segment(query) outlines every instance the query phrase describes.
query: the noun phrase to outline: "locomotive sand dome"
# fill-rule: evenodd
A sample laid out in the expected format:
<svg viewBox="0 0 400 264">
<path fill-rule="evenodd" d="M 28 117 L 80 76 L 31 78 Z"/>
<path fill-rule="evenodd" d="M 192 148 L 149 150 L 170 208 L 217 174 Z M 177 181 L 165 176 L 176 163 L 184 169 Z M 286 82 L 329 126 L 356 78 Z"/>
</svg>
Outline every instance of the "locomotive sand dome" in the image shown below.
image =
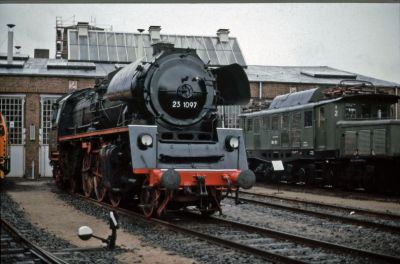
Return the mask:
<svg viewBox="0 0 400 264">
<path fill-rule="evenodd" d="M 121 69 L 111 73 L 92 89 L 84 89 L 65 96 L 56 103 L 53 118 L 52 140 L 50 145 L 51 157 L 56 181 L 59 185 L 68 187 L 72 191 L 82 190 L 87 197 L 93 195 L 99 200 L 104 200 L 107 195 L 112 204 L 117 206 L 123 198 L 139 197 L 139 206 L 147 217 L 156 212 L 159 216 L 167 207 L 179 208 L 191 205 L 197 206 L 201 212 L 208 214 L 220 210 L 220 202 L 224 193 L 239 188 L 249 188 L 254 185 L 256 175 L 248 169 L 242 133 L 242 129 L 229 129 L 217 128 L 218 117 L 216 105 L 225 105 L 247 103 L 250 97 L 249 84 L 245 73 L 241 66 L 234 64 L 210 70 L 192 49 L 178 49 L 167 43 L 153 44 L 153 58 L 148 62 L 137 61 Z"/>
</svg>

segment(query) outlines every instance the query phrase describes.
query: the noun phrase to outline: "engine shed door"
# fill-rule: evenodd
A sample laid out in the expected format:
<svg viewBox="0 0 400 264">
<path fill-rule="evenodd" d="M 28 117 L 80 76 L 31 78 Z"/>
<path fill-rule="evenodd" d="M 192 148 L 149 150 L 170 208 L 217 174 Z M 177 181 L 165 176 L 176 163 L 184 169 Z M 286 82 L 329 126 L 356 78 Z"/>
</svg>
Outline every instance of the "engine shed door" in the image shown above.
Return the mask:
<svg viewBox="0 0 400 264">
<path fill-rule="evenodd" d="M 25 173 L 25 137 L 24 118 L 24 114 L 25 96 L 12 94 L 13 95 L 2 94 L 0 97 L 0 110 L 6 118 L 6 123 L 9 131 L 10 151 L 10 160 L 11 164 L 10 168 L 10 172 L 6 177 L 22 177 Z"/>
<path fill-rule="evenodd" d="M 317 108 L 316 114 L 315 133 L 316 136 L 315 141 L 316 139 L 315 145 L 317 150 L 324 150 L 326 147 L 326 122 L 326 118 L 325 107 L 321 107 Z"/>
<path fill-rule="evenodd" d="M 52 177 L 52 166 L 50 165 L 49 154 L 49 133 L 51 129 L 52 105 L 60 97 L 58 96 L 46 95 L 42 95 L 40 103 L 41 103 L 41 120 L 39 132 L 39 140 L 40 144 L 39 149 L 39 173 L 41 177 Z"/>
</svg>

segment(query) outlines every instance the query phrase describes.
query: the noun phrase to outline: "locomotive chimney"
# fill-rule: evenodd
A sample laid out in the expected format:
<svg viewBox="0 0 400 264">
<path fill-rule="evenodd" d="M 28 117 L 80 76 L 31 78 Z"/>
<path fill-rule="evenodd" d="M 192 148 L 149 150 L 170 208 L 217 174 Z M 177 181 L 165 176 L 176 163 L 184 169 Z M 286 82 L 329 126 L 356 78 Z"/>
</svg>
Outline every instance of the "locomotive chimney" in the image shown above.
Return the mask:
<svg viewBox="0 0 400 264">
<path fill-rule="evenodd" d="M 228 42 L 229 40 L 229 33 L 230 33 L 229 29 L 218 29 L 217 31 L 217 35 L 219 39 L 219 41 L 225 43 L 223 42 Z"/>
<path fill-rule="evenodd" d="M 7 62 L 8 64 L 12 64 L 13 58 L 13 27 L 15 27 L 15 25 L 13 24 L 7 24 L 8 28 L 9 28 L 8 35 L 8 45 L 7 58 Z"/>
<path fill-rule="evenodd" d="M 150 26 L 148 30 L 150 35 L 151 41 L 152 43 L 157 42 L 161 40 L 160 31 L 161 31 L 161 27 L 159 26 Z"/>
</svg>

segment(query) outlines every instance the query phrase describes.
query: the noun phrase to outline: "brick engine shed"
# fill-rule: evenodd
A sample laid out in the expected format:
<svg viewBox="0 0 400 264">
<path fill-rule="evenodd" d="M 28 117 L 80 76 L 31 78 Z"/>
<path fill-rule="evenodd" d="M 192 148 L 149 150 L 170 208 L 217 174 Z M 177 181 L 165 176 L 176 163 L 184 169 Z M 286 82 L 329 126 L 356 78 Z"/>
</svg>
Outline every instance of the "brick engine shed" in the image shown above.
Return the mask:
<svg viewBox="0 0 400 264">
<path fill-rule="evenodd" d="M 110 72 L 140 58 L 149 59 L 152 53 L 151 43 L 162 41 L 174 43 L 176 47 L 195 48 L 199 56 L 212 67 L 216 67 L 236 63 L 244 67 L 250 81 L 251 93 L 251 103 L 245 107 L 247 110 L 265 107 L 277 95 L 319 87 L 334 87 L 343 79 L 365 80 L 394 94 L 398 94 L 399 84 L 368 77 L 323 66 L 312 67 L 272 66 L 254 66 L 246 64 L 236 38 L 230 38 L 228 29 L 219 29 L 216 36 L 192 36 L 160 34 L 161 27 L 150 26 L 148 33 L 124 33 L 108 31 L 82 23 L 63 27 L 57 17 L 56 54 L 54 59 L 49 58 L 49 51 L 36 49 L 33 58 L 19 54 L 0 53 L 0 110 L 6 117 L 10 131 L 11 149 L 11 177 L 22 177 L 36 179 L 40 177 L 52 177 L 52 170 L 48 158 L 48 134 L 51 124 L 52 103 L 61 96 L 75 90 L 94 86 L 96 78 L 104 77 Z M 220 114 L 224 116 L 222 125 L 226 127 L 240 127 L 238 116 L 242 110 L 240 106 L 229 106 L 219 109 Z M 396 113 L 400 111 L 397 105 Z"/>
</svg>

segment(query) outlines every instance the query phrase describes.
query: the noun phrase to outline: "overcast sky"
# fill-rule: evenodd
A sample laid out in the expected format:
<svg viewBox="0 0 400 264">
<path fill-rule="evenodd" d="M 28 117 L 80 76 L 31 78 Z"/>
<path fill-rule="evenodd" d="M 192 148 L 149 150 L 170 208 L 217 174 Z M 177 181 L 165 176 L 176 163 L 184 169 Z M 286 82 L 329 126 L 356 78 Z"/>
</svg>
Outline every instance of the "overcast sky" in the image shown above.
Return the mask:
<svg viewBox="0 0 400 264">
<path fill-rule="evenodd" d="M 333 4 L 123 4 L 51 5 L 45 4 L 25 5 L 0 5 L 0 51 L 5 52 L 7 48 L 7 23 L 15 23 L 15 45 L 22 45 L 22 53 L 33 55 L 33 48 L 43 48 L 50 49 L 50 56 L 55 57 L 55 26 L 56 16 L 60 16 L 72 24 L 72 16 L 75 15 L 75 21 L 88 21 L 95 19 L 97 26 L 112 26 L 114 31 L 135 32 L 138 27 L 147 29 L 151 25 L 160 25 L 162 29 L 161 33 L 197 35 L 215 35 L 218 28 L 229 28 L 232 36 L 237 37 L 246 61 L 248 65 L 327 66 L 400 83 L 400 4 Z"/>
</svg>

